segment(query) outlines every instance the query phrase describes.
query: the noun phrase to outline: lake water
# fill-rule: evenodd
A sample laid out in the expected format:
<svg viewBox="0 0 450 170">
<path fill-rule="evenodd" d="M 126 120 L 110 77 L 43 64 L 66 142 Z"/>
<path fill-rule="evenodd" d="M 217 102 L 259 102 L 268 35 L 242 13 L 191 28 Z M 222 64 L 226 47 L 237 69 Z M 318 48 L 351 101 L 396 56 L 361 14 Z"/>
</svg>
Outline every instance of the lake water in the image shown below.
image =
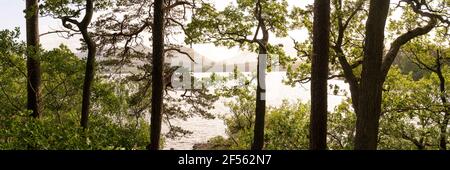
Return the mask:
<svg viewBox="0 0 450 170">
<path fill-rule="evenodd" d="M 174 140 L 166 139 L 166 144 L 164 149 L 187 150 L 191 150 L 194 144 L 199 143 L 207 142 L 208 139 L 220 135 L 226 137 L 226 132 L 225 134 L 226 127 L 221 119 L 208 120 L 197 117 L 188 119 L 187 121 L 174 120 L 170 122 L 173 124 L 182 127 L 193 132 L 194 133 L 189 136 Z M 308 83 L 301 86 L 300 85 L 293 87 L 284 85 L 282 81 L 285 77 L 285 72 L 276 72 L 274 73 L 268 73 L 266 79 L 266 90 L 267 106 L 279 106 L 285 99 L 292 102 L 299 100 L 303 102 L 308 102 L 310 99 L 310 84 Z M 342 95 L 334 95 L 330 94 L 328 97 L 328 110 L 332 111 L 337 105 L 341 103 L 344 98 Z M 211 113 L 224 113 L 228 110 L 219 100 L 215 105 L 216 108 Z M 330 80 L 328 85 L 338 85 L 342 89 L 348 89 L 348 84 L 341 80 Z M 167 132 L 167 126 L 163 126 L 163 132 Z"/>
</svg>

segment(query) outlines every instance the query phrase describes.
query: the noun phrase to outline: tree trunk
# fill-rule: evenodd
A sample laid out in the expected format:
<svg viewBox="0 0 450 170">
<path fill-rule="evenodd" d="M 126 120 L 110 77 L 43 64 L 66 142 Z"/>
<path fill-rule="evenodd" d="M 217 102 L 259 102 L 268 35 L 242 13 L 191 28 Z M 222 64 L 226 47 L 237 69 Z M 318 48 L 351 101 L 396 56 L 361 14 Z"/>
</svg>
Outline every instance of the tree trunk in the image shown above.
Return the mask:
<svg viewBox="0 0 450 170">
<path fill-rule="evenodd" d="M 256 4 L 255 17 L 259 23 L 258 27 L 261 29 L 262 35 L 262 39 L 256 41 L 258 42 L 259 48 L 257 68 L 257 82 L 256 97 L 255 120 L 253 142 L 251 148 L 253 150 L 262 150 L 264 147 L 264 137 L 265 121 L 266 99 L 266 91 L 265 80 L 268 56 L 267 52 L 267 48 L 269 39 L 269 32 L 267 28 L 261 11 L 263 10 L 261 3 L 262 2 L 258 0 Z M 255 36 L 256 38 L 258 34 L 258 30 Z"/>
<path fill-rule="evenodd" d="M 254 136 L 253 141 L 252 150 L 262 150 L 264 146 L 264 132 L 265 120 L 266 100 L 265 77 L 265 73 L 267 58 L 267 51 L 265 46 L 260 45 L 259 50 L 257 69 L 257 83 L 256 100 L 255 119 Z"/>
<path fill-rule="evenodd" d="M 366 33 L 364 51 L 364 58 L 362 66 L 361 81 L 359 95 L 359 114 L 357 114 L 356 126 L 355 145 L 354 149 L 359 150 L 373 150 L 377 149 L 377 144 L 380 113 L 381 113 L 382 85 L 383 81 L 381 80 L 382 76 L 381 68 L 383 56 L 384 42 L 384 33 L 389 7 L 389 0 L 371 0 L 368 19 L 366 23 Z"/>
<path fill-rule="evenodd" d="M 327 84 L 329 68 L 328 69 L 329 55 L 329 43 L 330 21 L 330 0 L 315 0 L 314 5 L 313 41 L 312 71 L 311 76 L 311 104 L 310 127 L 310 143 L 309 148 L 312 150 L 325 150 L 327 147 L 326 143 L 327 133 L 327 88 L 328 90 Z"/>
<path fill-rule="evenodd" d="M 164 69 L 163 71 L 164 57 L 164 17 L 163 0 L 156 0 L 154 4 L 154 18 L 152 34 L 153 36 L 153 43 L 152 66 L 152 95 L 151 118 L 151 141 L 149 147 L 150 150 L 158 150 L 160 145 L 161 126 L 162 120 L 163 105 L 164 81 L 163 77 Z"/>
<path fill-rule="evenodd" d="M 32 111 L 32 117 L 37 118 L 42 117 L 40 99 L 41 101 L 41 73 L 39 51 L 39 21 L 38 10 L 39 12 L 38 4 L 38 0 L 26 0 L 26 25 L 27 51 L 27 109 Z"/>
<path fill-rule="evenodd" d="M 87 128 L 88 124 L 88 120 L 90 107 L 90 102 L 91 90 L 95 72 L 95 60 L 96 48 L 94 43 L 90 38 L 90 37 L 87 32 L 83 33 L 82 33 L 86 43 L 88 47 L 88 55 L 86 64 L 85 77 L 83 87 L 82 106 L 82 110 L 80 124 L 83 128 Z"/>
<path fill-rule="evenodd" d="M 448 104 L 446 96 L 446 90 L 445 85 L 446 81 L 445 78 L 442 73 L 440 63 L 438 63 L 438 68 L 437 73 L 439 78 L 440 84 L 440 98 L 442 103 L 444 107 L 444 117 L 442 122 L 440 126 L 440 139 L 439 146 L 440 150 L 446 150 L 447 148 L 447 129 L 450 117 L 450 112 L 448 108 Z"/>
<path fill-rule="evenodd" d="M 88 25 L 90 24 L 94 10 L 93 0 L 87 0 L 86 7 L 86 13 L 83 21 L 79 24 L 79 28 L 85 43 L 87 44 L 88 53 L 85 71 L 85 77 L 83 86 L 82 105 L 81 117 L 80 124 L 84 129 L 88 127 L 88 121 L 90 105 L 90 100 L 92 83 L 94 79 L 95 69 L 96 46 L 95 42 L 92 39 L 88 31 Z"/>
</svg>

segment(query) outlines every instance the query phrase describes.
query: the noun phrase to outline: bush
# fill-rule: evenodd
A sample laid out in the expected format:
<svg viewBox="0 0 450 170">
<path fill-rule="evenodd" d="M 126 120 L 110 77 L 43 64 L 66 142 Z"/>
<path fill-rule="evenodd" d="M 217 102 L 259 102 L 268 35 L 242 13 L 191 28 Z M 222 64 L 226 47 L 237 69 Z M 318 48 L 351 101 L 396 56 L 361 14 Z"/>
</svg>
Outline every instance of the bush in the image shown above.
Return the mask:
<svg viewBox="0 0 450 170">
<path fill-rule="evenodd" d="M 2 121 L 0 132 L 0 149 L 15 150 L 93 150 L 104 150 L 125 149 L 129 150 L 134 149 L 145 149 L 147 139 L 149 138 L 149 128 L 147 123 L 136 121 L 125 124 L 120 124 L 113 122 L 111 118 L 100 115 L 91 116 L 89 128 L 84 130 L 80 127 L 77 114 L 68 114 L 60 118 L 54 115 L 45 116 L 41 119 L 30 118 L 27 114 L 20 114 L 3 120 Z"/>
</svg>

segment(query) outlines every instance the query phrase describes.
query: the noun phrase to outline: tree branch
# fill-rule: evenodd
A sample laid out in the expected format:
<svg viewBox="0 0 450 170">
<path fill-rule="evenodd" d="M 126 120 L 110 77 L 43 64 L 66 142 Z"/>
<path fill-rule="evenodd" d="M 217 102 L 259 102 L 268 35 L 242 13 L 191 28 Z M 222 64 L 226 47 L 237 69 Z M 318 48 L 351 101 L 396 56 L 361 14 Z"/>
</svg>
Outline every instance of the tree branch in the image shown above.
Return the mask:
<svg viewBox="0 0 450 170">
<path fill-rule="evenodd" d="M 171 10 L 171 9 L 181 5 L 187 5 L 192 6 L 194 5 L 189 2 L 185 1 L 176 1 L 176 2 L 163 8 L 163 10 Z"/>
<path fill-rule="evenodd" d="M 171 51 L 175 51 L 182 54 L 186 55 L 192 62 L 196 63 L 195 61 L 189 53 L 181 50 L 180 48 L 167 48 L 169 49 L 165 49 L 165 52 Z"/>
<path fill-rule="evenodd" d="M 424 35 L 430 32 L 437 24 L 437 19 L 435 18 L 430 18 L 430 20 L 426 26 L 416 28 L 401 35 L 392 42 L 389 50 L 385 56 L 381 66 L 382 76 L 382 80 L 385 80 L 389 70 L 393 63 L 401 47 L 408 42 L 413 39 L 419 36 Z"/>
</svg>

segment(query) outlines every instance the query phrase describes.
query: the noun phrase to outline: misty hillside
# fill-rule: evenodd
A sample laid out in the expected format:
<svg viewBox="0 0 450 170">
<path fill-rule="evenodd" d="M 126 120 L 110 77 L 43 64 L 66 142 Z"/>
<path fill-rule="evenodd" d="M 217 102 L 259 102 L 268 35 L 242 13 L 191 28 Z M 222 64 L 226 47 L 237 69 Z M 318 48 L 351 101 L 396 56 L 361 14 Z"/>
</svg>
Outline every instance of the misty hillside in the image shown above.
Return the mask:
<svg viewBox="0 0 450 170">
<path fill-rule="evenodd" d="M 217 61 L 212 60 L 208 57 L 200 54 L 191 48 L 185 47 L 181 47 L 179 51 L 171 50 L 167 52 L 165 62 L 170 64 L 173 66 L 183 66 L 183 68 L 190 68 L 194 72 L 231 72 L 236 67 L 242 72 L 256 72 L 257 66 L 257 54 L 248 52 L 242 52 L 235 56 L 225 60 Z M 120 71 L 125 73 L 137 71 L 136 67 L 143 65 L 142 60 L 138 60 L 132 59 L 131 64 L 127 64 L 123 65 Z M 116 59 L 116 57 L 106 57 L 101 53 L 99 53 L 96 60 L 99 62 L 106 61 L 113 59 Z M 150 54 L 152 50 L 148 47 L 144 46 L 139 46 L 134 48 L 136 50 L 141 52 Z M 75 54 L 81 58 L 85 58 L 86 54 L 85 52 L 80 52 Z M 118 70 L 115 68 L 109 68 L 107 72 L 111 71 L 112 72 Z M 191 58 L 194 60 L 192 62 Z"/>
</svg>

